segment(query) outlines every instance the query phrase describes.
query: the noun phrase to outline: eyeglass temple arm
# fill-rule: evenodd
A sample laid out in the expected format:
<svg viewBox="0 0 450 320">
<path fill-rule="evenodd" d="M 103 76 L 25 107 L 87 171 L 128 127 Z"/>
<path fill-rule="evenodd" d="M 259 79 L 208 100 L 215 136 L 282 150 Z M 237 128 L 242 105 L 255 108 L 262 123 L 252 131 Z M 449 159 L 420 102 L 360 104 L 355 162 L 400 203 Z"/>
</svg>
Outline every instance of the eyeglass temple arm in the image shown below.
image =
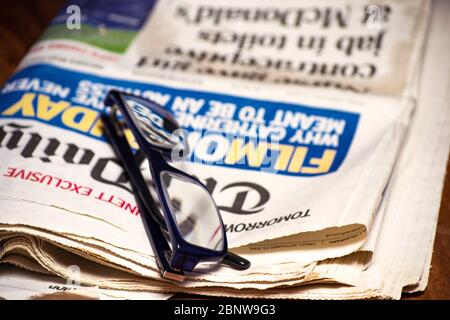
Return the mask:
<svg viewBox="0 0 450 320">
<path fill-rule="evenodd" d="M 227 254 L 221 262 L 232 267 L 235 269 L 241 270 L 245 270 L 249 268 L 251 264 L 248 260 L 238 255 L 233 253 L 230 251 L 228 251 Z"/>
<path fill-rule="evenodd" d="M 171 251 L 161 227 L 161 223 L 166 228 L 164 221 L 158 221 L 157 218 L 164 219 L 153 210 L 158 210 L 155 204 L 145 200 L 150 198 L 143 198 L 147 192 L 149 197 L 151 197 L 150 193 L 140 171 L 136 164 L 130 148 L 121 128 L 118 129 L 110 115 L 102 114 L 101 116 L 104 126 L 106 134 L 110 140 L 115 152 L 119 157 L 128 175 L 131 182 L 132 191 L 136 196 L 137 204 L 141 213 L 141 216 L 144 221 L 144 225 L 160 269 L 163 276 L 175 280 L 180 281 L 184 279 L 184 274 L 172 269 L 169 262 L 169 258 Z"/>
<path fill-rule="evenodd" d="M 155 203 L 155 201 L 149 190 L 146 182 L 143 177 L 132 153 L 131 148 L 126 138 L 123 133 L 123 130 L 113 117 L 113 115 L 102 114 L 102 119 L 105 124 L 106 134 L 110 139 L 116 155 L 120 158 L 122 166 L 124 167 L 132 186 L 137 186 L 135 194 L 139 195 L 143 204 L 151 215 L 153 219 L 157 222 L 159 226 L 166 230 L 168 230 L 163 217 L 160 213 L 159 215 L 159 210 Z"/>
</svg>

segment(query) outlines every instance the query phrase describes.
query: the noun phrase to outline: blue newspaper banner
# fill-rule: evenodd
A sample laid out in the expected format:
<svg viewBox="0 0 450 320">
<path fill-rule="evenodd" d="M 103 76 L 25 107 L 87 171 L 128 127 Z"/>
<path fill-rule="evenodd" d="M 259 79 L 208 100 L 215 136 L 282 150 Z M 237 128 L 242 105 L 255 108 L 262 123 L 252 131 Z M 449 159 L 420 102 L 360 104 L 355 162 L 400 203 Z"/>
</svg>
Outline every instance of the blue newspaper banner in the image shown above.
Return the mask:
<svg viewBox="0 0 450 320">
<path fill-rule="evenodd" d="M 339 169 L 348 153 L 356 132 L 360 114 L 318 107 L 247 98 L 240 96 L 201 91 L 187 90 L 154 84 L 112 79 L 68 70 L 48 65 L 35 65 L 19 71 L 6 83 L 0 94 L 0 118 L 13 118 L 32 119 L 104 141 L 99 114 L 104 109 L 103 100 L 108 91 L 114 89 L 151 99 L 169 110 L 173 113 L 183 129 L 187 130 L 189 143 L 192 149 L 188 161 L 245 170 L 254 170 L 284 175 L 310 177 L 332 173 Z"/>
</svg>

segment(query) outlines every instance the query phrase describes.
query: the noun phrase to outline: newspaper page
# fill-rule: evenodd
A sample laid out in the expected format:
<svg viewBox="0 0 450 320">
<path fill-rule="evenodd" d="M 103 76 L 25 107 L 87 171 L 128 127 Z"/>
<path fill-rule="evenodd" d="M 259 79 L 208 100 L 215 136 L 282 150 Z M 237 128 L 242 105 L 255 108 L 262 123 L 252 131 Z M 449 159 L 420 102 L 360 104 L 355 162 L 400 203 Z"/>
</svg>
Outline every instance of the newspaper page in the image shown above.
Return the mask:
<svg viewBox="0 0 450 320">
<path fill-rule="evenodd" d="M 6 233 L 17 232 L 16 226 L 27 226 L 42 238 L 62 242 L 78 254 L 97 246 L 97 255 L 84 255 L 105 265 L 108 250 L 119 257 L 112 264 L 144 276 L 157 278 L 156 266 L 127 178 L 102 133 L 98 116 L 104 107 L 102 100 L 110 89 L 118 89 L 152 99 L 171 111 L 188 134 L 192 152 L 186 161 L 175 165 L 203 180 L 219 206 L 225 223 L 230 247 L 247 257 L 262 271 L 270 263 L 292 262 L 305 267 L 317 261 L 349 254 L 364 244 L 408 126 L 415 101 L 410 96 L 425 31 L 429 1 L 389 2 L 383 6 L 371 7 L 363 1 L 318 2 L 313 6 L 308 2 L 281 1 L 275 10 L 269 2 L 241 1 L 239 5 L 222 2 L 191 1 L 188 6 L 178 1 L 142 2 L 140 8 L 110 8 L 113 12 L 134 18 L 104 22 L 87 42 L 64 28 L 67 21 L 58 17 L 24 60 L 18 71 L 3 87 L 0 98 L 0 181 L 1 229 Z M 139 152 L 135 156 L 144 174 L 150 179 L 146 162 Z M 124 33 L 120 43 L 114 43 L 112 35 L 120 31 Z M 93 18 L 99 9 L 93 5 L 89 13 Z M 86 21 L 87 33 L 94 22 Z"/>
</svg>

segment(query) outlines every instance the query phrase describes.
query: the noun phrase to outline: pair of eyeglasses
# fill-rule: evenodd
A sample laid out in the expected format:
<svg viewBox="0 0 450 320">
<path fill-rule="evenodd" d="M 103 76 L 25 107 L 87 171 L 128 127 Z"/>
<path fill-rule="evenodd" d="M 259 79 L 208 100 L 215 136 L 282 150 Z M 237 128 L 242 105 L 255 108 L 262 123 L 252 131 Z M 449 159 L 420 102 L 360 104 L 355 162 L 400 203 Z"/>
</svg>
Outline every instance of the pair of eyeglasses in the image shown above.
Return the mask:
<svg viewBox="0 0 450 320">
<path fill-rule="evenodd" d="M 109 139 L 115 152 L 128 176 L 159 268 L 163 277 L 178 281 L 184 280 L 186 272 L 191 272 L 198 263 L 206 261 L 219 261 L 236 269 L 244 270 L 250 267 L 249 261 L 229 251 L 225 229 L 220 213 L 211 195 L 203 184 L 196 178 L 172 166 L 167 162 L 177 159 L 181 159 L 190 152 L 186 137 L 182 133 L 177 122 L 169 112 L 154 102 L 132 95 L 113 90 L 109 92 L 105 100 L 106 112 L 101 114 L 106 135 Z M 125 128 L 130 129 L 140 150 L 147 157 L 159 204 L 159 208 L 148 186 L 133 155 L 133 151 L 125 135 Z"/>
</svg>

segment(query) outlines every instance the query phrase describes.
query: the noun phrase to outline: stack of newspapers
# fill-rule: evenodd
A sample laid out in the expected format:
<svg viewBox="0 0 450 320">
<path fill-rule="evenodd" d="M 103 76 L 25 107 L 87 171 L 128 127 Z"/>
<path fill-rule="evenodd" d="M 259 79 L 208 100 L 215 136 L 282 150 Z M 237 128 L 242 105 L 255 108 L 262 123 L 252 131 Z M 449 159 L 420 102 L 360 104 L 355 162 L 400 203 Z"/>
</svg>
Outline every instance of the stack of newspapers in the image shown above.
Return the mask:
<svg viewBox="0 0 450 320">
<path fill-rule="evenodd" d="M 310 299 L 400 298 L 403 292 L 424 291 L 427 285 L 450 141 L 450 37 L 450 2 L 443 0 L 383 1 L 377 4 L 361 0 L 317 1 L 299 0 L 243 0 L 236 4 L 226 0 L 157 1 L 137 0 L 128 3 L 95 1 L 70 1 L 22 61 L 14 75 L 3 86 L 0 93 L 0 297 L 7 299 L 71 298 L 108 299 L 166 299 L 178 292 L 223 297 Z M 201 263 L 180 283 L 161 277 L 129 181 L 103 132 L 99 115 L 104 109 L 103 99 L 112 88 L 156 101 L 173 114 L 187 134 L 192 156 L 173 165 L 199 178 L 207 187 L 219 207 L 226 229 L 229 249 L 251 261 L 251 267 L 243 272 L 216 263 Z M 148 163 L 136 152 L 136 160 L 152 188 Z"/>
</svg>

